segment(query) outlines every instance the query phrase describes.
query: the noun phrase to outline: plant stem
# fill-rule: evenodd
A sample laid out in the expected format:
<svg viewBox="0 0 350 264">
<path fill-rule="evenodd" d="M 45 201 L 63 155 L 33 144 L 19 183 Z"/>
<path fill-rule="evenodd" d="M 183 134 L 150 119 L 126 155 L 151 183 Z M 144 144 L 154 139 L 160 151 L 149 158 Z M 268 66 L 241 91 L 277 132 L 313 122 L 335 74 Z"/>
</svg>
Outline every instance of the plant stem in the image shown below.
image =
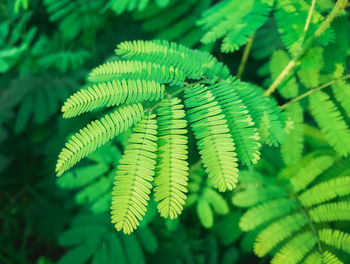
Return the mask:
<svg viewBox="0 0 350 264">
<path fill-rule="evenodd" d="M 276 79 L 265 92 L 264 95 L 267 96 L 271 95 L 282 82 L 283 80 L 288 74 L 302 58 L 305 54 L 308 49 L 321 34 L 327 29 L 338 14 L 340 12 L 345 8 L 348 1 L 349 0 L 338 0 L 335 5 L 334 7 L 327 17 L 316 30 L 313 36 L 310 37 L 306 42 L 304 46 L 300 52 L 295 55 L 292 59 L 282 71 L 278 77 Z"/>
<path fill-rule="evenodd" d="M 280 74 L 276 79 L 265 92 L 264 95 L 267 96 L 268 96 L 273 93 L 283 80 L 284 79 L 287 74 L 288 76 L 289 71 L 295 66 L 296 62 L 293 58 L 286 66 Z"/>
<path fill-rule="evenodd" d="M 243 54 L 242 59 L 239 66 L 238 70 L 237 75 L 236 75 L 238 79 L 241 79 L 241 77 L 244 71 L 247 60 L 255 37 L 255 34 L 251 36 L 246 46 L 245 47 Z"/>
<path fill-rule="evenodd" d="M 312 89 L 294 98 L 280 107 L 283 109 L 285 109 L 288 105 L 296 102 L 314 93 L 330 86 L 341 80 L 345 80 L 350 78 L 350 74 L 337 79 L 330 81 Z"/>
<path fill-rule="evenodd" d="M 309 11 L 308 15 L 304 28 L 304 32 L 308 32 L 307 31 L 309 27 L 313 11 L 315 6 L 316 0 L 313 0 L 312 3 L 311 7 Z"/>
<path fill-rule="evenodd" d="M 314 34 L 316 38 L 317 38 L 324 33 L 325 30 L 327 29 L 338 14 L 339 13 L 344 10 L 348 2 L 348 0 L 338 0 L 335 5 L 331 12 L 323 22 L 318 28 Z"/>
</svg>

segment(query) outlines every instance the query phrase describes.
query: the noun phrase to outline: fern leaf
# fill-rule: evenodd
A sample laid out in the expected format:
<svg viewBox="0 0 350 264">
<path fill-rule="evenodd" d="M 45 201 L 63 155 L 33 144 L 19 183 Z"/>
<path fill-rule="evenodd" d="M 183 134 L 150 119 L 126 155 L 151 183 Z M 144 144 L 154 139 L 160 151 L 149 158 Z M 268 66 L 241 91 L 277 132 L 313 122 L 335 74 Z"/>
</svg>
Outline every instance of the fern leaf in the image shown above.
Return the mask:
<svg viewBox="0 0 350 264">
<path fill-rule="evenodd" d="M 315 251 L 307 257 L 303 263 L 306 264 L 344 264 L 344 262 L 340 261 L 334 254 L 326 250 L 325 250 L 322 255 L 319 252 Z"/>
<path fill-rule="evenodd" d="M 319 252 L 314 250 L 314 251 L 307 256 L 304 261 L 303 264 L 322 264 L 322 256 Z"/>
<path fill-rule="evenodd" d="M 250 165 L 251 163 L 256 164 L 260 157 L 259 149 L 261 145 L 259 142 L 260 138 L 257 132 L 251 117 L 246 107 L 235 91 L 234 84 L 240 84 L 236 82 L 232 84 L 224 82 L 220 82 L 207 88 L 211 91 L 218 101 L 227 120 L 231 135 L 236 145 L 238 159 L 242 162 L 242 164 Z"/>
<path fill-rule="evenodd" d="M 322 263 L 331 264 L 343 264 L 343 262 L 338 259 L 334 254 L 328 251 L 325 251 L 322 256 Z"/>
<path fill-rule="evenodd" d="M 299 168 L 298 169 L 297 173 L 291 178 L 291 183 L 295 191 L 298 192 L 305 189 L 310 183 L 314 181 L 317 176 L 318 176 L 327 169 L 331 167 L 334 162 L 334 158 L 330 156 L 320 156 L 309 160 L 308 163 L 305 164 Z"/>
<path fill-rule="evenodd" d="M 198 149 L 201 155 L 203 164 L 214 187 L 219 189 L 220 191 L 231 190 L 236 186 L 238 174 L 236 153 L 234 143 L 232 139 L 221 108 L 210 91 L 202 85 L 197 85 L 185 90 L 185 106 L 190 109 L 186 111 L 193 131 L 197 140 Z"/>
<path fill-rule="evenodd" d="M 261 225 L 266 223 L 272 220 L 287 214 L 288 213 L 297 208 L 297 204 L 292 200 L 284 198 L 282 199 L 278 199 L 270 201 L 257 206 L 250 209 L 241 217 L 239 225 L 243 231 L 249 231 L 254 229 Z"/>
<path fill-rule="evenodd" d="M 349 84 L 344 81 L 338 81 L 337 83 L 332 86 L 333 94 L 334 92 L 335 97 L 345 111 L 348 116 L 350 117 L 350 84 Z"/>
<path fill-rule="evenodd" d="M 131 59 L 135 59 L 145 61 L 150 61 L 168 66 L 168 67 L 172 66 L 177 68 L 183 72 L 184 76 L 193 79 L 199 79 L 204 75 L 210 78 L 216 76 L 223 78 L 227 78 L 229 75 L 229 71 L 226 66 L 216 60 L 213 56 L 208 53 L 190 49 L 184 46 L 171 42 L 157 40 L 155 41 L 143 41 L 123 42 L 119 44 L 116 50 L 117 55 L 123 56 L 124 58 Z"/>
<path fill-rule="evenodd" d="M 325 136 L 329 143 L 340 155 L 347 156 L 350 152 L 350 131 L 337 108 L 326 93 L 320 91 L 309 96 L 310 108 L 312 114 Z"/>
<path fill-rule="evenodd" d="M 261 203 L 271 200 L 275 198 L 282 198 L 286 196 L 287 196 L 286 192 L 282 190 L 282 189 L 272 185 L 273 186 L 268 186 L 265 188 L 259 188 L 255 186 L 250 186 L 245 190 L 238 193 L 234 195 L 232 200 L 234 205 L 241 207 L 250 207 L 255 205 Z"/>
<path fill-rule="evenodd" d="M 87 166 L 81 168 L 77 168 L 74 172 L 69 171 L 60 177 L 57 182 L 60 187 L 63 188 L 77 188 L 87 184 L 95 179 L 100 176 L 108 170 L 109 168 L 106 164 L 100 163 L 102 164 L 95 164 Z"/>
<path fill-rule="evenodd" d="M 118 79 L 120 80 L 125 79 L 134 79 L 153 80 L 160 83 L 167 83 L 170 85 L 182 85 L 185 79 L 184 73 L 179 69 L 175 67 L 162 65 L 151 62 L 139 61 L 131 61 L 119 61 L 107 62 L 103 64 L 92 70 L 89 76 L 89 81 L 94 82 L 103 82 Z"/>
<path fill-rule="evenodd" d="M 348 202 L 335 202 L 333 203 L 328 203 L 320 205 L 314 208 L 309 211 L 309 214 L 311 218 L 314 222 L 322 222 L 339 221 L 350 220 L 350 203 Z"/>
<path fill-rule="evenodd" d="M 119 108 L 118 110 L 106 115 L 99 120 L 93 121 L 88 125 L 77 133 L 66 143 L 66 147 L 62 149 L 57 161 L 56 168 L 57 175 L 59 176 L 89 154 L 112 139 L 120 133 L 124 131 L 140 120 L 143 115 L 143 109 L 141 104 L 135 104 Z"/>
<path fill-rule="evenodd" d="M 134 133 L 130 136 L 129 140 L 130 144 L 126 148 L 125 152 L 120 162 L 115 180 L 115 185 L 112 194 L 111 219 L 118 231 L 123 230 L 127 235 L 137 228 L 139 222 L 145 214 L 151 190 L 155 167 L 156 162 L 157 136 L 155 115 L 149 114 L 144 117 L 133 129 Z"/>
<path fill-rule="evenodd" d="M 333 199 L 337 197 L 348 195 L 350 194 L 350 177 L 337 177 L 339 178 L 332 179 L 318 184 L 302 193 L 299 197 L 299 201 L 305 206 L 310 206 L 322 203 Z"/>
<path fill-rule="evenodd" d="M 88 111 L 105 106 L 109 107 L 112 106 L 117 106 L 124 103 L 128 104 L 132 103 L 136 103 L 149 100 L 149 101 L 158 100 L 164 97 L 165 93 L 165 86 L 153 81 L 137 80 L 124 80 L 114 80 L 107 82 L 98 84 L 81 90 L 70 96 L 62 107 L 63 117 L 68 118 L 76 116 Z"/>
<path fill-rule="evenodd" d="M 284 240 L 289 237 L 295 232 L 299 230 L 306 224 L 308 220 L 300 213 L 294 213 L 274 222 L 260 233 L 257 238 L 254 245 L 254 252 L 260 257 L 265 255 L 278 244 Z"/>
<path fill-rule="evenodd" d="M 350 235 L 340 230 L 336 230 L 327 228 L 323 229 L 318 232 L 320 241 L 321 241 L 330 246 L 332 246 L 340 250 L 342 250 L 348 253 L 350 253 Z"/>
<path fill-rule="evenodd" d="M 284 123 L 286 119 L 285 113 L 281 112 L 281 108 L 277 104 L 272 98 L 266 98 L 260 88 L 256 86 L 246 83 L 241 83 L 237 80 L 233 81 L 236 92 L 245 104 L 256 126 L 260 128 L 259 135 L 265 140 L 267 144 L 276 146 L 280 143 L 284 142 L 285 138 Z M 261 133 L 263 129 L 267 132 Z"/>
<path fill-rule="evenodd" d="M 155 201 L 160 201 L 158 205 L 158 211 L 162 217 L 173 219 L 177 217 L 182 211 L 186 198 L 188 176 L 187 147 L 188 140 L 186 134 L 187 121 L 184 119 L 185 115 L 180 99 L 176 98 L 170 99 L 165 98 L 159 105 L 157 121 L 158 127 L 158 160 L 156 168 L 155 185 L 154 191 Z"/>
<path fill-rule="evenodd" d="M 279 252 L 275 255 L 271 261 L 271 264 L 285 263 L 292 264 L 296 264 L 303 259 L 305 255 L 306 255 L 315 247 L 316 243 L 316 237 L 310 232 L 305 232 L 298 235 L 292 239 L 285 245 L 283 246 Z"/>
<path fill-rule="evenodd" d="M 286 165 L 292 165 L 297 163 L 301 158 L 304 146 L 303 142 L 304 132 L 304 128 L 303 124 L 304 120 L 303 114 L 303 110 L 299 103 L 295 103 L 287 107 L 286 112 L 289 117 L 293 123 L 293 127 L 286 136 L 286 140 L 281 146 L 281 152 L 283 160 Z"/>
<path fill-rule="evenodd" d="M 275 19 L 278 27 L 278 32 L 280 33 L 282 42 L 289 51 L 293 55 L 298 52 L 303 42 L 303 38 L 305 22 L 307 18 L 310 8 L 309 4 L 305 1 L 301 0 L 284 0 L 280 1 L 277 1 L 277 10 L 274 14 Z M 313 18 L 310 23 L 308 33 L 313 34 L 320 23 L 324 18 L 321 14 L 314 10 L 312 18 Z M 327 29 L 320 37 L 318 40 L 321 43 L 325 45 L 332 41 L 334 38 L 334 33 L 331 29 Z M 290 27 L 290 22 L 293 21 L 293 28 Z"/>
<path fill-rule="evenodd" d="M 241 19 L 252 10 L 254 2 L 252 0 L 241 2 L 237 0 L 227 0 L 217 4 L 210 9 L 203 13 L 202 17 L 203 18 L 196 23 L 201 26 L 207 31 L 202 37 L 201 42 L 205 43 L 209 43 L 214 42 L 218 39 L 223 37 L 235 27 L 235 24 L 238 24 Z"/>
<path fill-rule="evenodd" d="M 253 9 L 246 15 L 236 24 L 234 24 L 234 27 L 227 35 L 223 40 L 221 47 L 222 52 L 226 53 L 235 51 L 239 49 L 243 45 L 248 42 L 250 36 L 252 36 L 256 31 L 259 28 L 265 23 L 268 17 L 271 10 L 271 7 L 265 3 L 259 1 L 255 1 Z M 242 5 L 242 2 L 239 3 Z"/>
</svg>

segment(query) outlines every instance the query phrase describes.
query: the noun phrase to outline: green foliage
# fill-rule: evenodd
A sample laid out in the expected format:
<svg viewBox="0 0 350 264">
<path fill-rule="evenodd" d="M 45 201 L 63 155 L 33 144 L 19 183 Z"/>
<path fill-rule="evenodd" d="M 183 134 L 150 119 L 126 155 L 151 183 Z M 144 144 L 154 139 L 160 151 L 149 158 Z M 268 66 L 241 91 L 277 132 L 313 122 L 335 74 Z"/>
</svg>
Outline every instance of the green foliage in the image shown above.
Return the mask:
<svg viewBox="0 0 350 264">
<path fill-rule="evenodd" d="M 221 51 L 227 53 L 237 50 L 248 41 L 249 37 L 253 35 L 257 29 L 265 23 L 271 9 L 271 1 L 246 1 L 242 2 L 235 0 L 227 0 L 217 4 L 203 13 L 202 19 L 198 21 L 198 25 L 203 26 L 203 28 L 206 32 L 200 40 L 204 43 L 208 43 L 215 42 L 216 40 L 224 37 L 221 47 Z"/>
<path fill-rule="evenodd" d="M 87 157 L 90 162 L 86 165 L 67 172 L 60 177 L 57 182 L 61 188 L 66 189 L 78 190 L 75 195 L 75 200 L 78 204 L 87 205 L 95 213 L 104 213 L 108 211 L 111 201 L 111 194 L 110 190 L 112 189 L 115 172 L 112 168 L 115 164 L 116 160 L 119 160 L 121 156 L 120 150 L 113 145 L 107 145 Z"/>
<path fill-rule="evenodd" d="M 129 234 L 139 225 L 139 221 L 145 213 L 148 202 L 153 179 L 156 162 L 157 138 L 157 126 L 154 114 L 147 114 L 135 127 L 132 134 L 129 139 L 129 144 L 126 149 L 118 167 L 115 184 L 112 194 L 112 223 L 114 223 L 117 230 L 123 230 L 124 233 Z"/>
<path fill-rule="evenodd" d="M 207 175 L 202 168 L 196 170 L 196 166 L 193 166 L 190 172 L 191 177 L 190 182 L 188 187 L 190 192 L 186 206 L 189 207 L 195 204 L 196 208 L 197 215 L 201 223 L 205 228 L 209 228 L 213 227 L 214 223 L 214 212 L 220 215 L 224 215 L 228 214 L 229 210 L 228 204 L 222 195 L 215 190 L 208 180 L 203 177 Z"/>
<path fill-rule="evenodd" d="M 83 89 L 69 98 L 62 109 L 65 117 L 71 117 L 102 106 L 122 105 L 111 113 L 98 120 L 92 122 L 73 136 L 59 155 L 56 170 L 58 176 L 73 166 L 83 158 L 127 129 L 136 124 L 134 132 L 130 139 L 131 145 L 127 149 L 118 168 L 112 203 L 112 219 L 117 229 L 129 233 L 135 229 L 145 213 L 156 166 L 157 172 L 155 196 L 159 202 L 158 210 L 162 216 L 174 218 L 181 212 L 186 196 L 186 171 L 189 165 L 186 161 L 186 136 L 171 138 L 174 143 L 185 145 L 168 153 L 166 157 L 162 155 L 165 129 L 171 128 L 170 135 L 185 134 L 186 121 L 176 122 L 172 119 L 187 116 L 197 143 L 203 165 L 213 186 L 220 191 L 232 190 L 236 186 L 238 174 L 237 151 L 243 164 L 256 163 L 260 156 L 259 150 L 260 145 L 256 124 L 262 132 L 266 143 L 276 146 L 284 140 L 285 116 L 273 100 L 265 98 L 259 88 L 228 77 L 228 69 L 208 53 L 190 49 L 181 45 L 164 41 L 136 41 L 119 43 L 116 54 L 130 60 L 122 60 L 106 63 L 94 69 L 89 76 L 90 82 L 96 83 L 93 88 Z M 187 111 L 167 110 L 162 109 L 169 99 L 164 97 L 164 84 L 171 86 L 175 85 L 179 87 L 177 93 L 185 90 L 184 99 Z M 145 111 L 140 103 L 144 101 L 152 101 L 156 99 L 161 101 Z M 170 163 L 174 170 L 164 170 L 164 158 L 171 159 Z M 208 211 L 208 204 L 200 202 L 201 212 Z M 203 84 L 189 84 L 187 79 L 200 80 Z M 159 105 L 158 116 L 150 113 Z M 219 80 L 215 85 L 217 78 L 227 78 L 227 80 Z M 135 96 L 136 90 L 142 94 Z M 143 115 L 148 110 L 149 117 Z M 153 92 L 159 95 L 148 96 Z M 179 185 L 172 185 L 174 180 Z M 159 89 L 155 88 L 157 81 Z M 170 114 L 175 117 L 165 117 Z"/>
<path fill-rule="evenodd" d="M 0 220 L 0 263 L 42 264 L 63 263 L 302 263 L 349 263 L 350 171 L 349 0 L 223 0 L 219 1 L 207 0 L 9 0 L 0 2 Z"/>
<path fill-rule="evenodd" d="M 157 171 L 154 182 L 156 186 L 154 190 L 155 200 L 160 201 L 158 205 L 158 210 L 161 216 L 172 219 L 176 218 L 181 212 L 185 203 L 187 188 L 186 188 L 188 179 L 187 144 L 188 140 L 186 134 L 187 121 L 184 119 L 185 113 L 183 109 L 184 107 L 178 98 L 172 98 L 174 99 L 163 100 L 158 109 L 158 137 L 157 141 L 158 147 L 158 159 L 156 169 Z"/>
<path fill-rule="evenodd" d="M 103 263 L 145 263 L 145 257 L 143 251 L 146 250 L 153 252 L 157 249 L 158 243 L 153 234 L 147 227 L 142 228 L 134 235 L 129 236 L 119 235 L 114 232 L 111 232 L 111 226 L 106 226 L 105 223 L 106 215 L 96 215 L 92 216 L 87 214 L 76 215 L 70 228 L 59 236 L 59 245 L 66 247 L 74 247 L 67 252 L 59 261 L 58 264 L 83 263 L 90 263 L 94 264 Z"/>
<path fill-rule="evenodd" d="M 157 39 L 165 39 L 171 41 L 175 41 L 190 47 L 192 47 L 198 44 L 203 33 L 202 29 L 196 26 L 196 22 L 201 16 L 202 12 L 208 8 L 212 2 L 212 0 L 197 0 L 183 1 L 171 0 L 166 7 L 150 3 L 147 8 L 141 11 L 134 13 L 133 18 L 139 21 L 143 21 L 142 26 L 145 31 L 153 32 L 152 36 Z M 203 46 L 200 48 L 207 50 L 212 48 L 212 44 L 207 46 Z"/>
<path fill-rule="evenodd" d="M 298 263 L 307 255 L 311 256 L 315 254 L 323 255 L 323 248 L 330 246 L 348 252 L 347 245 L 348 235 L 343 231 L 333 228 L 337 221 L 349 221 L 348 209 L 349 205 L 348 198 L 349 191 L 348 187 L 350 178 L 345 175 L 326 180 L 323 173 L 334 164 L 334 159 L 330 156 L 318 152 L 314 152 L 303 158 L 297 165 L 285 168 L 277 178 L 271 179 L 267 176 L 259 175 L 272 183 L 267 186 L 261 186 L 257 196 L 261 197 L 257 202 L 249 204 L 249 208 L 240 221 L 240 228 L 245 231 L 253 230 L 258 228 L 260 230 L 255 240 L 254 251 L 258 256 L 262 257 L 269 254 L 273 256 L 271 263 Z M 249 188 L 255 188 L 254 183 L 250 183 L 240 192 L 235 195 L 233 201 L 235 205 L 242 206 L 241 202 L 243 194 L 249 193 Z M 280 189 L 280 194 L 262 197 L 263 189 L 272 188 Z M 256 177 L 250 172 L 246 177 Z"/>
</svg>

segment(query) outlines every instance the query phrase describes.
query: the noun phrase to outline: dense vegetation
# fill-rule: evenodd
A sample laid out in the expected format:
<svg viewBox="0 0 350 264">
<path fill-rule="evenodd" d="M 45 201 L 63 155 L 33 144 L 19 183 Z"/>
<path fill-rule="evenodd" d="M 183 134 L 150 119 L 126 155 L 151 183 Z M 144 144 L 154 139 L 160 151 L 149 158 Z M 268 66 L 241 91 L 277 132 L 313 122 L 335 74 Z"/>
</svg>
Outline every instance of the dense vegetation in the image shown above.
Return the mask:
<svg viewBox="0 0 350 264">
<path fill-rule="evenodd" d="M 349 78 L 350 38 L 349 0 L 188 0 L 9 0 L 0 2 L 0 199 L 0 263 L 72 264 L 87 263 L 314 263 L 348 263 L 350 259 L 350 90 Z"/>
</svg>

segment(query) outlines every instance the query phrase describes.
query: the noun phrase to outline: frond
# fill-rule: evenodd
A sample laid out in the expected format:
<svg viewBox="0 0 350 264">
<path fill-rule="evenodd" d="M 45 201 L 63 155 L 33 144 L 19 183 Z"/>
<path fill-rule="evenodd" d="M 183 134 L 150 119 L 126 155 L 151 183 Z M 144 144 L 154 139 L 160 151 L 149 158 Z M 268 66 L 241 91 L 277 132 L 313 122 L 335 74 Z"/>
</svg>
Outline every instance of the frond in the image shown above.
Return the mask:
<svg viewBox="0 0 350 264">
<path fill-rule="evenodd" d="M 142 117 L 144 112 L 141 104 L 135 104 L 133 105 L 128 105 L 120 108 L 111 113 L 106 115 L 99 120 L 93 121 L 73 136 L 66 144 L 59 155 L 56 167 L 57 176 L 59 176 L 73 166 L 83 158 L 101 146 L 105 144 L 116 136 L 130 127 L 140 120 Z"/>
<path fill-rule="evenodd" d="M 331 101 L 329 96 L 325 92 L 319 91 L 309 96 L 310 109 L 312 114 L 329 143 L 340 155 L 347 156 L 350 152 L 350 131 L 343 119 L 335 104 Z"/>
<path fill-rule="evenodd" d="M 63 73 L 67 72 L 69 70 L 75 70 L 83 66 L 84 62 L 90 57 L 90 53 L 86 50 L 60 50 L 58 51 L 53 51 L 48 54 L 41 57 L 38 61 L 38 62 L 42 68 L 46 69 L 50 67 L 54 67 Z"/>
<path fill-rule="evenodd" d="M 301 158 L 304 146 L 304 127 L 303 125 L 304 121 L 303 110 L 299 103 L 294 103 L 286 108 L 286 112 L 290 119 L 293 123 L 293 127 L 286 136 L 286 140 L 281 146 L 281 152 L 284 163 L 288 166 L 291 165 L 296 164 Z"/>
<path fill-rule="evenodd" d="M 245 44 L 248 40 L 250 36 L 254 34 L 257 29 L 263 25 L 266 21 L 271 8 L 271 3 L 259 1 L 252 1 L 226 0 L 215 5 L 202 14 L 202 19 L 197 22 L 198 25 L 203 27 L 206 32 L 201 39 L 201 42 L 205 44 L 215 42 L 217 39 L 224 38 L 221 48 L 222 52 L 232 52 L 239 49 L 239 47 Z"/>
<path fill-rule="evenodd" d="M 330 156 L 324 156 L 315 157 L 310 159 L 298 168 L 296 173 L 290 180 L 293 187 L 296 192 L 303 190 L 320 175 L 324 171 L 332 166 L 334 162 L 334 158 Z"/>
<path fill-rule="evenodd" d="M 283 246 L 271 260 L 271 264 L 277 264 L 281 263 L 296 264 L 303 259 L 305 255 L 306 255 L 315 247 L 316 243 L 316 238 L 312 232 L 305 232 L 300 234 L 299 234 L 290 240 L 287 244 Z"/>
<path fill-rule="evenodd" d="M 155 101 L 164 97 L 165 93 L 165 87 L 159 83 L 154 81 L 147 81 L 138 79 L 136 80 L 114 80 L 103 83 L 100 83 L 81 90 L 70 96 L 64 104 L 62 108 L 63 116 L 64 118 L 68 118 L 80 115 L 81 114 L 104 106 L 108 107 L 113 106 L 117 106 L 124 103 L 128 104 L 133 103 L 138 103 L 144 101 Z"/>
<path fill-rule="evenodd" d="M 152 113 L 144 116 L 139 123 L 137 123 L 133 130 L 135 132 L 130 136 L 128 145 L 118 167 L 112 194 L 111 219 L 118 231 L 123 230 L 124 233 L 128 234 L 132 232 L 136 229 L 139 223 L 145 213 L 151 191 L 156 162 L 157 140 L 157 127 L 155 117 Z"/>
<path fill-rule="evenodd" d="M 100 164 L 95 164 L 82 167 L 83 168 L 78 168 L 73 171 L 69 171 L 62 175 L 57 181 L 58 185 L 62 188 L 76 188 L 81 187 L 94 180 L 101 175 L 106 172 L 109 168 L 106 164 L 102 163 L 98 163 Z"/>
<path fill-rule="evenodd" d="M 325 229 L 319 230 L 318 235 L 319 233 L 319 239 L 323 242 L 328 245 L 344 251 L 348 253 L 350 253 L 350 234 L 344 232 L 340 230 L 336 230 L 327 228 Z"/>
<path fill-rule="evenodd" d="M 350 220 L 350 202 L 338 202 L 322 204 L 316 207 L 311 209 L 309 212 L 309 214 L 311 218 L 314 222 L 322 222 L 339 221 Z"/>
<path fill-rule="evenodd" d="M 343 262 L 338 259 L 334 254 L 328 251 L 325 251 L 322 256 L 322 263 L 331 264 L 343 264 Z"/>
<path fill-rule="evenodd" d="M 293 200 L 285 198 L 281 198 L 283 199 L 278 199 L 266 202 L 250 209 L 244 213 L 240 220 L 239 227 L 244 231 L 249 231 L 254 229 L 274 219 L 276 219 L 287 214 L 293 210 L 297 209 L 297 204 Z"/>
<path fill-rule="evenodd" d="M 179 45 L 173 42 L 156 40 L 154 41 L 143 41 L 123 42 L 118 45 L 116 50 L 116 54 L 128 59 L 133 59 L 145 61 L 148 61 L 178 68 L 184 75 L 186 77 L 193 79 L 200 79 L 203 75 L 210 78 L 216 76 L 222 78 L 227 78 L 229 75 L 229 71 L 226 66 L 216 60 L 213 56 L 208 53 L 190 49 L 182 45 Z"/>
<path fill-rule="evenodd" d="M 298 199 L 305 207 L 314 205 L 329 201 L 337 197 L 348 195 L 350 194 L 350 177 L 346 176 L 347 177 L 340 177 L 329 180 L 318 184 L 307 190 L 300 195 Z"/>
<path fill-rule="evenodd" d="M 190 122 L 192 129 L 197 140 L 198 149 L 202 159 L 203 164 L 214 187 L 219 189 L 220 191 L 231 190 L 236 186 L 238 174 L 236 153 L 234 152 L 235 148 L 234 143 L 230 134 L 227 122 L 220 106 L 210 91 L 202 85 L 196 85 L 196 86 L 185 89 L 185 106 L 190 109 L 186 111 Z"/>
<path fill-rule="evenodd" d="M 305 22 L 307 18 L 310 5 L 306 1 L 300 0 L 277 0 L 276 12 L 274 12 L 274 16 L 278 27 L 278 31 L 281 37 L 283 43 L 290 53 L 294 55 L 300 48 L 303 42 L 303 38 Z M 321 14 L 314 10 L 311 22 L 309 28 L 308 33 L 313 34 L 320 23 L 324 18 Z M 325 45 L 332 41 L 334 38 L 334 32 L 328 28 L 320 37 L 318 40 L 321 43 Z M 289 27 L 292 20 L 293 22 L 293 28 Z"/>
<path fill-rule="evenodd" d="M 282 50 L 276 50 L 272 55 L 272 56 L 269 62 L 269 67 L 272 80 L 276 80 L 279 75 L 285 67 L 289 63 L 291 59 L 289 55 L 286 51 Z M 298 94 L 299 87 L 295 76 L 293 72 L 291 72 L 286 76 L 284 81 L 280 84 L 278 88 L 277 88 L 280 94 L 285 98 L 293 98 L 297 96 Z"/>
<path fill-rule="evenodd" d="M 303 214 L 299 213 L 294 213 L 294 214 L 286 216 L 274 222 L 260 233 L 256 239 L 254 246 L 254 252 L 260 257 L 265 255 L 282 241 L 289 237 L 294 233 L 302 228 L 308 221 Z"/>
<path fill-rule="evenodd" d="M 344 110 L 345 110 L 346 114 L 350 117 L 350 84 L 349 84 L 344 81 L 339 81 L 333 85 L 332 88 L 334 95 L 336 99 L 341 105 Z"/>
<path fill-rule="evenodd" d="M 236 146 L 238 159 L 242 162 L 242 164 L 250 165 L 251 163 L 256 164 L 260 157 L 259 149 L 261 145 L 259 142 L 260 138 L 257 132 L 252 119 L 247 108 L 234 90 L 235 85 L 240 85 L 239 82 L 228 83 L 226 82 L 220 82 L 207 88 L 213 93 L 213 95 L 218 101 L 226 118 L 231 134 Z"/>
<path fill-rule="evenodd" d="M 255 124 L 259 129 L 258 131 L 261 138 L 265 140 L 267 144 L 276 146 L 280 143 L 284 142 L 286 134 L 284 130 L 285 124 L 284 124 L 287 118 L 284 112 L 281 111 L 281 109 L 274 100 L 263 95 L 262 89 L 252 84 L 246 83 L 241 83 L 234 86 L 237 93 L 242 100 L 246 106 Z M 238 80 L 234 80 L 233 83 L 238 82 Z"/>
<path fill-rule="evenodd" d="M 246 43 L 248 42 L 250 36 L 252 36 L 256 31 L 258 29 L 266 22 L 272 7 L 265 3 L 258 1 L 254 1 L 254 5 L 251 11 L 246 15 L 236 24 L 234 26 L 223 40 L 221 47 L 222 52 L 226 53 L 233 52 L 237 50 Z M 242 5 L 242 2 L 239 3 Z"/>
<path fill-rule="evenodd" d="M 323 264 L 322 261 L 322 255 L 317 251 L 315 250 L 307 256 L 304 261 L 303 264 Z M 326 263 L 328 262 L 323 262 Z"/>
<path fill-rule="evenodd" d="M 89 76 L 89 81 L 94 82 L 102 82 L 114 80 L 130 79 L 153 80 L 160 83 L 166 83 L 170 85 L 182 85 L 184 82 L 186 76 L 184 75 L 183 71 L 175 67 L 171 66 L 167 66 L 151 62 L 139 61 L 117 61 L 107 62 L 103 64 L 92 70 Z"/>
<path fill-rule="evenodd" d="M 344 262 L 340 261 L 334 254 L 326 250 L 325 250 L 322 255 L 319 252 L 315 251 L 311 254 L 305 259 L 304 264 L 344 264 Z"/>
<path fill-rule="evenodd" d="M 232 200 L 234 205 L 241 207 L 249 207 L 277 198 L 282 198 L 286 196 L 287 196 L 286 192 L 282 189 L 276 186 L 270 185 L 272 186 L 267 186 L 264 188 L 260 188 L 256 186 L 249 186 L 246 190 L 239 192 L 238 193 L 234 195 Z"/>
<path fill-rule="evenodd" d="M 187 122 L 184 118 L 185 114 L 181 100 L 177 98 L 170 99 L 166 98 L 160 104 L 157 112 L 158 136 L 158 159 L 156 168 L 155 185 L 154 191 L 155 201 L 159 201 L 158 208 L 160 215 L 166 218 L 169 217 L 172 219 L 176 218 L 181 212 L 186 199 L 188 175 L 187 148 Z"/>
</svg>

